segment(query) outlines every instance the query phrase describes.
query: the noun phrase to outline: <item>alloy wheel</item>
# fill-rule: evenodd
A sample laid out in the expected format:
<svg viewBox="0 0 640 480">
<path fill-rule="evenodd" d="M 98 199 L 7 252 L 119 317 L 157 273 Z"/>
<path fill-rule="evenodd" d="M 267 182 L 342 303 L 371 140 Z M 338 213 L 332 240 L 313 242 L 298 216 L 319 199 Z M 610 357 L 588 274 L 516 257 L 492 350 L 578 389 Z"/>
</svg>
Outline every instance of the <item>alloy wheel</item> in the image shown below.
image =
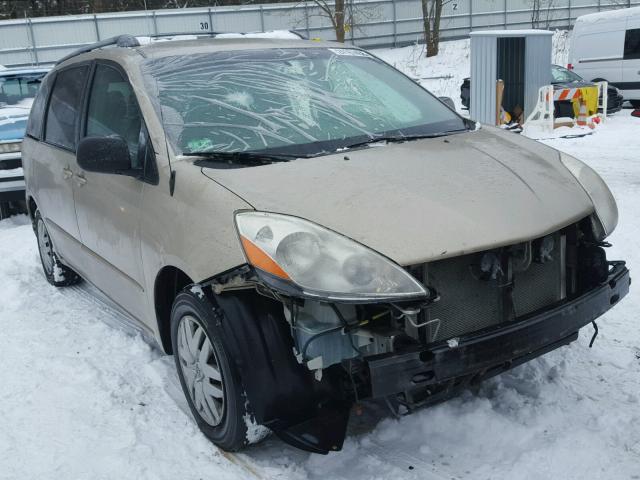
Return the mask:
<svg viewBox="0 0 640 480">
<path fill-rule="evenodd" d="M 47 275 L 52 275 L 55 261 L 52 243 L 43 220 L 39 218 L 37 225 L 37 238 L 39 250 L 43 266 Z"/>
<path fill-rule="evenodd" d="M 225 413 L 224 384 L 218 359 L 214 348 L 204 329 L 193 316 L 187 315 L 182 317 L 178 326 L 177 345 L 179 361 L 183 377 L 187 387 L 191 401 L 203 420 L 211 426 L 218 426 L 222 421 Z"/>
</svg>

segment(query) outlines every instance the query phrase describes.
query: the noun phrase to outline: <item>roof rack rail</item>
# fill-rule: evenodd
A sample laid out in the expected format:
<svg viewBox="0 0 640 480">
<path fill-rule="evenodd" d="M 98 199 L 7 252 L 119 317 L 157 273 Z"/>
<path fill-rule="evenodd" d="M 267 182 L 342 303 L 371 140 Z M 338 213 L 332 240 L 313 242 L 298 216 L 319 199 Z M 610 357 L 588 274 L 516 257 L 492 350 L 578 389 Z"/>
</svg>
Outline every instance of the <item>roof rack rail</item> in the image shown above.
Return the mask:
<svg viewBox="0 0 640 480">
<path fill-rule="evenodd" d="M 109 46 L 116 46 L 125 48 L 138 47 L 140 44 L 135 36 L 127 34 L 117 36 L 87 45 L 76 50 L 65 56 L 56 62 L 57 65 L 65 61 L 78 55 L 92 51 L 101 48 Z"/>
<path fill-rule="evenodd" d="M 123 48 L 132 48 L 142 46 L 135 35 L 123 34 L 117 36 L 84 46 L 76 50 L 58 60 L 55 65 L 59 64 L 78 55 L 90 52 L 94 50 L 109 46 L 115 46 Z M 237 33 L 241 35 L 250 35 L 264 32 L 214 32 L 208 31 L 206 32 L 185 32 L 163 33 L 144 35 L 138 35 L 139 37 L 148 38 L 159 38 L 183 36 L 211 36 L 213 37 L 230 33 Z M 306 36 L 300 32 L 295 30 L 285 30 L 304 40 L 309 40 Z"/>
<path fill-rule="evenodd" d="M 199 31 L 197 32 L 176 32 L 164 33 L 146 34 L 136 35 L 136 37 L 150 38 L 154 39 L 159 38 L 171 37 L 186 36 L 210 36 L 214 37 L 220 35 L 232 34 L 249 35 L 264 33 L 259 31 L 253 32 L 229 32 L 207 31 Z M 304 40 L 308 40 L 308 37 L 302 33 L 296 30 L 291 29 L 289 30 L 277 30 L 280 31 L 286 31 Z"/>
</svg>

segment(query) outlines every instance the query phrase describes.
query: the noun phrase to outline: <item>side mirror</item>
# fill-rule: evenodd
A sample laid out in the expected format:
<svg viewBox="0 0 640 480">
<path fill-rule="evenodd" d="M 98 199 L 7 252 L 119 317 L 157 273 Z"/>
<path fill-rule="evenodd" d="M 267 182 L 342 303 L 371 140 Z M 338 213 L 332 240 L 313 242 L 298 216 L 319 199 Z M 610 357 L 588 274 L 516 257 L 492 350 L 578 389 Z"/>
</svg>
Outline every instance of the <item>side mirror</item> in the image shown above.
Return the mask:
<svg viewBox="0 0 640 480">
<path fill-rule="evenodd" d="M 142 171 L 131 168 L 131 161 L 127 144 L 123 138 L 119 137 L 86 137 L 81 140 L 78 146 L 77 153 L 77 160 L 78 164 L 82 169 L 90 172 L 115 174 L 138 177 L 142 175 Z"/>
<path fill-rule="evenodd" d="M 454 102 L 450 97 L 442 96 L 443 97 L 438 97 L 440 101 L 444 103 L 446 105 L 451 109 L 455 111 L 456 111 L 455 103 Z"/>
</svg>

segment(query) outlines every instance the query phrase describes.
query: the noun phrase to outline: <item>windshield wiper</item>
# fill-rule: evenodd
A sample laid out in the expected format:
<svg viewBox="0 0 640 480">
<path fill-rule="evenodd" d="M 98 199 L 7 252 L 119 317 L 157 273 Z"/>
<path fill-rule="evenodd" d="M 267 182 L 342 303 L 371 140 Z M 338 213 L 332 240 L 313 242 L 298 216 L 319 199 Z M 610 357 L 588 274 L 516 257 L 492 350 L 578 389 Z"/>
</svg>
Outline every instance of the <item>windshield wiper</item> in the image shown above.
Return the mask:
<svg viewBox="0 0 640 480">
<path fill-rule="evenodd" d="M 371 144 L 383 142 L 392 143 L 400 143 L 402 142 L 423 139 L 435 138 L 468 131 L 467 129 L 463 129 L 459 130 L 454 130 L 450 131 L 426 134 L 404 135 L 396 135 L 386 136 L 372 137 L 364 141 L 359 142 L 342 147 L 340 150 L 345 149 L 351 149 L 369 145 Z"/>
<path fill-rule="evenodd" d="M 181 155 L 188 156 L 203 157 L 211 161 L 222 161 L 247 163 L 261 163 L 284 162 L 304 157 L 299 155 L 279 154 L 274 154 L 246 151 L 231 152 L 211 151 L 204 151 L 200 152 L 186 152 Z"/>
</svg>

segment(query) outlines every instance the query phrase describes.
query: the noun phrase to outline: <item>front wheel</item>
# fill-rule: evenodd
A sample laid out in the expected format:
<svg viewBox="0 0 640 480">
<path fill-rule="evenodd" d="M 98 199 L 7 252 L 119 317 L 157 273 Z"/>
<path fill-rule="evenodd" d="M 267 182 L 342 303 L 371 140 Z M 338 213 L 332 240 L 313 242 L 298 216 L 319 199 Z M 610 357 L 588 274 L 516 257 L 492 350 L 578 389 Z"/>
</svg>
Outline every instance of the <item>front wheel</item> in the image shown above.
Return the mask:
<svg viewBox="0 0 640 480">
<path fill-rule="evenodd" d="M 214 308 L 206 298 L 197 296 L 187 289 L 177 296 L 171 313 L 171 334 L 173 353 L 181 385 L 191 411 L 199 428 L 205 436 L 222 449 L 229 451 L 238 451 L 248 444 L 258 441 L 250 430 L 261 429 L 251 421 L 240 376 L 223 342 L 219 325 L 214 315 Z"/>
<path fill-rule="evenodd" d="M 59 287 L 67 286 L 75 284 L 79 282 L 80 278 L 72 269 L 61 263 L 56 254 L 45 223 L 41 215 L 39 210 L 36 210 L 34 217 L 34 229 L 36 234 L 39 254 L 46 280 L 52 285 Z"/>
</svg>

